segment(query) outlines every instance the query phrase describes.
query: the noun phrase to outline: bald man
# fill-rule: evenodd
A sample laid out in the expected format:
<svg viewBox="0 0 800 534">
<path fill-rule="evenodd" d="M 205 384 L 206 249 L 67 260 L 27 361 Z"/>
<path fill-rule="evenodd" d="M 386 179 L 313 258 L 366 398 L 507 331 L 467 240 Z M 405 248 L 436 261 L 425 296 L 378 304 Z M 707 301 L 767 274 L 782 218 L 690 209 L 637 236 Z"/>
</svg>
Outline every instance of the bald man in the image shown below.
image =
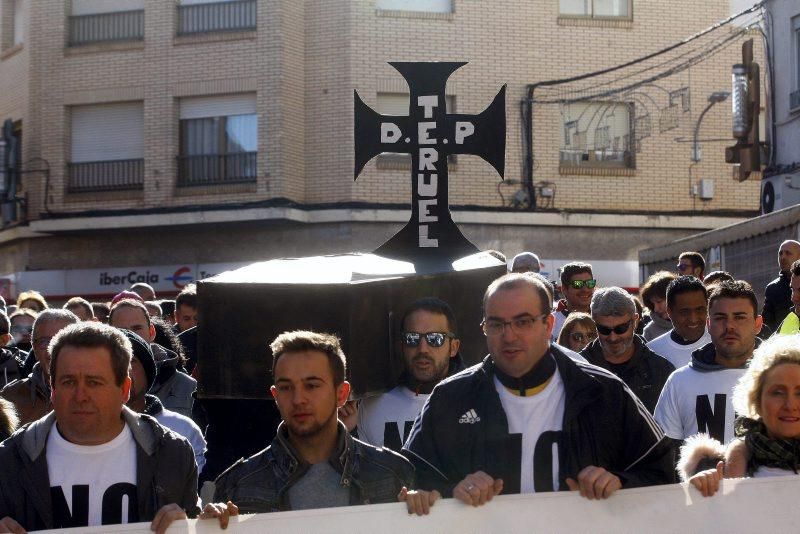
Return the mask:
<svg viewBox="0 0 800 534">
<path fill-rule="evenodd" d="M 800 242 L 793 240 L 787 240 L 780 244 L 778 257 L 780 272 L 778 277 L 766 286 L 764 303 L 762 314 L 764 324 L 773 333 L 792 309 L 791 291 L 790 282 L 792 264 L 800 258 Z"/>
</svg>

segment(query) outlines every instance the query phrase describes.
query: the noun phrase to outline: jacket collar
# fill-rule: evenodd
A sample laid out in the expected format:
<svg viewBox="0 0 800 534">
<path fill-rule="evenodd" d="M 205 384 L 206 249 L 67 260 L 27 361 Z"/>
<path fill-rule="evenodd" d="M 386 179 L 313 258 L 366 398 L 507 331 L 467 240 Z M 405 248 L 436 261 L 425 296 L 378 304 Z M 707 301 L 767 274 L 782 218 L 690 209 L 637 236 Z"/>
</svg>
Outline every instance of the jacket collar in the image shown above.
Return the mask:
<svg viewBox="0 0 800 534">
<path fill-rule="evenodd" d="M 44 451 L 49 433 L 56 422 L 56 412 L 52 411 L 44 417 L 35 421 L 22 431 L 22 447 L 31 462 L 35 461 Z M 123 405 L 122 410 L 122 416 L 132 433 L 135 440 L 147 455 L 151 456 L 155 451 L 155 446 L 157 439 L 155 428 L 150 419 L 145 419 Z"/>
<path fill-rule="evenodd" d="M 689 366 L 693 369 L 700 372 L 709 372 L 730 369 L 716 362 L 716 349 L 711 341 L 705 345 L 693 351 L 691 360 Z M 760 347 L 762 340 L 756 336 L 754 349 Z M 745 368 L 749 365 L 750 359 L 741 368 Z"/>
<path fill-rule="evenodd" d="M 274 455 L 277 461 L 285 466 L 288 462 L 288 474 L 292 476 L 299 467 L 303 473 L 308 469 L 309 465 L 292 444 L 288 436 L 288 429 L 285 423 L 280 422 L 276 436 L 273 442 Z M 343 423 L 339 422 L 338 429 L 336 447 L 328 462 L 342 475 L 342 483 L 349 484 L 353 467 L 354 442 Z"/>
</svg>

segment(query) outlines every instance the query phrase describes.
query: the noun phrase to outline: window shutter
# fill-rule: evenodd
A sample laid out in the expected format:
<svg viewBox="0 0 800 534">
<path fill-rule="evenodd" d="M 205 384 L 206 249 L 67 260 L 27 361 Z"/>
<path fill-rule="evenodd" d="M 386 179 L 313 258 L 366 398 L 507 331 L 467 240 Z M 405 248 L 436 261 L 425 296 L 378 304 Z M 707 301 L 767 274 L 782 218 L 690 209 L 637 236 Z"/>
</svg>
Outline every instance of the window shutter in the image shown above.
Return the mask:
<svg viewBox="0 0 800 534">
<path fill-rule="evenodd" d="M 376 0 L 375 4 L 377 9 L 387 10 L 410 11 L 427 12 L 448 13 L 452 12 L 452 0 Z"/>
<path fill-rule="evenodd" d="M 139 102 L 78 106 L 71 107 L 71 163 L 133 159 L 140 159 L 144 157 L 143 126 L 143 104 Z"/>
<path fill-rule="evenodd" d="M 256 114 L 256 93 L 244 93 L 230 95 L 188 98 L 180 99 L 180 119 L 190 119 L 239 115 Z"/>
<path fill-rule="evenodd" d="M 13 44 L 16 45 L 24 43 L 25 37 L 25 28 L 27 16 L 27 0 L 13 0 Z"/>
<path fill-rule="evenodd" d="M 72 15 L 74 16 L 94 14 L 120 12 L 125 11 L 144 10 L 144 0 L 72 0 Z"/>
</svg>

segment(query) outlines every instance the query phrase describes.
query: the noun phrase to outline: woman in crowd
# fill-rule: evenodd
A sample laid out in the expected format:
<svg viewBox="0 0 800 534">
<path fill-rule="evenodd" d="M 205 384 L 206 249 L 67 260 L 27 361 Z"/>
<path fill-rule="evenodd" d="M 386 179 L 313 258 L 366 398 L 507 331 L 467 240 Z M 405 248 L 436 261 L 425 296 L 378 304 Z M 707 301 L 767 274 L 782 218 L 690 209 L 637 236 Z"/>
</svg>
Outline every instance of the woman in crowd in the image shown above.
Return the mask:
<svg viewBox="0 0 800 534">
<path fill-rule="evenodd" d="M 584 348 L 598 336 L 595 324 L 590 315 L 580 312 L 573 312 L 567 316 L 557 340 L 558 344 L 576 352 L 580 352 Z"/>
<path fill-rule="evenodd" d="M 683 480 L 687 480 L 707 496 L 715 494 L 722 478 L 782 476 L 798 475 L 800 467 L 800 334 L 772 337 L 757 349 L 747 371 L 740 379 L 733 392 L 733 407 L 741 417 L 737 420 L 737 438 L 726 449 L 709 439 L 688 441 L 682 449 L 679 471 Z M 697 466 L 702 464 L 707 465 L 709 460 L 716 464 L 714 468 L 701 470 Z"/>
</svg>

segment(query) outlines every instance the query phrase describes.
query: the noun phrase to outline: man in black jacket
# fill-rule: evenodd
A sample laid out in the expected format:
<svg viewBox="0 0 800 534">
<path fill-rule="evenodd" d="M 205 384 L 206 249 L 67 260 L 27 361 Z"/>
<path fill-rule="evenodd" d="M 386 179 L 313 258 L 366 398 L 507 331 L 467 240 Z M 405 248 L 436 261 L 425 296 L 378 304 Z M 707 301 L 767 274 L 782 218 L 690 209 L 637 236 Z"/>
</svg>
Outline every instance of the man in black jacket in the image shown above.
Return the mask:
<svg viewBox="0 0 800 534">
<path fill-rule="evenodd" d="M 625 382 L 652 414 L 664 384 L 675 368 L 670 362 L 647 347 L 643 338 L 634 333 L 639 319 L 633 299 L 626 291 L 618 287 L 609 287 L 597 290 L 594 294 L 591 303 L 591 313 L 598 331 L 598 338 L 585 348 L 581 353 L 590 363 L 609 370 Z"/>
<path fill-rule="evenodd" d="M 550 342 L 554 319 L 550 311 L 547 288 L 539 278 L 510 273 L 491 283 L 485 294 L 483 327 L 490 353 L 482 362 L 438 384 L 417 420 L 403 450 L 416 466 L 420 488 L 433 489 L 477 507 L 499 493 L 531 493 L 560 490 L 577 490 L 587 498 L 608 498 L 616 489 L 665 483 L 671 481 L 670 451 L 657 424 L 637 398 L 616 376 L 601 368 L 572 359 Z"/>
<path fill-rule="evenodd" d="M 70 325 L 53 338 L 50 365 L 53 411 L 20 430 L 0 446 L 0 531 L 36 530 L 152 521 L 151 528 L 162 533 L 173 520 L 198 514 L 197 471 L 191 446 L 182 438 L 162 427 L 150 417 L 136 414 L 125 407 L 131 384 L 129 374 L 131 347 L 126 337 L 117 329 L 91 322 Z"/>
<path fill-rule="evenodd" d="M 791 270 L 792 264 L 800 258 L 800 242 L 793 240 L 787 240 L 781 244 L 778 255 L 780 272 L 778 277 L 768 284 L 765 289 L 765 296 L 762 311 L 763 324 L 769 329 L 769 333 L 774 333 L 793 307 L 790 284 Z"/>
<path fill-rule="evenodd" d="M 217 478 L 214 499 L 219 505 L 207 505 L 206 512 L 222 514 L 230 512 L 232 504 L 244 513 L 258 513 L 363 504 L 405 501 L 410 512 L 425 513 L 439 496 L 437 492 L 419 492 L 409 491 L 414 481 L 413 467 L 404 457 L 388 449 L 374 447 L 351 437 L 337 416 L 337 411 L 347 400 L 351 387 L 345 380 L 345 357 L 335 336 L 304 331 L 282 333 L 270 345 L 273 355 L 272 371 L 274 383 L 271 389 L 282 418 L 276 437 L 270 446 L 250 458 L 240 460 Z"/>
</svg>

